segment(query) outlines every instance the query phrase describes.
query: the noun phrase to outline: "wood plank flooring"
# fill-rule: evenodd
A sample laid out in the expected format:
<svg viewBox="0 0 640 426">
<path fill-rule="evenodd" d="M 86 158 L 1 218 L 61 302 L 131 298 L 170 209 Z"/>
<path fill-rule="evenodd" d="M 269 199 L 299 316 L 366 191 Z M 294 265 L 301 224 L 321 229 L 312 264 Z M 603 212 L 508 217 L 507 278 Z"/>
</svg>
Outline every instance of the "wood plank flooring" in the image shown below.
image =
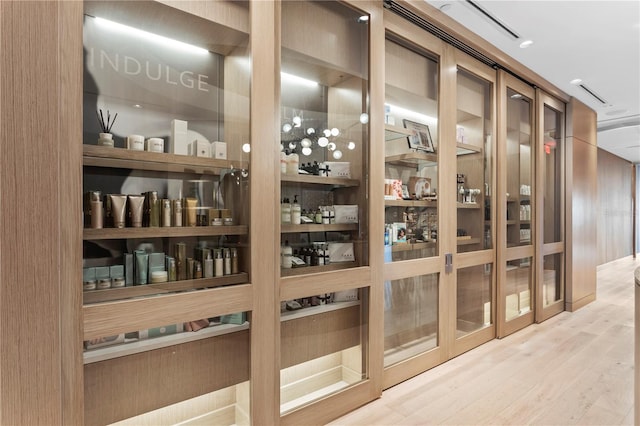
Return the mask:
<svg viewBox="0 0 640 426">
<path fill-rule="evenodd" d="M 494 340 L 407 381 L 385 391 L 381 398 L 334 421 L 330 425 L 418 425 L 441 424 L 476 425 L 484 424 L 499 425 L 633 425 L 634 371 L 634 269 L 640 266 L 640 258 L 626 257 L 598 267 L 597 300 L 574 313 L 564 312 L 541 324 L 535 324 L 501 340 Z"/>
</svg>

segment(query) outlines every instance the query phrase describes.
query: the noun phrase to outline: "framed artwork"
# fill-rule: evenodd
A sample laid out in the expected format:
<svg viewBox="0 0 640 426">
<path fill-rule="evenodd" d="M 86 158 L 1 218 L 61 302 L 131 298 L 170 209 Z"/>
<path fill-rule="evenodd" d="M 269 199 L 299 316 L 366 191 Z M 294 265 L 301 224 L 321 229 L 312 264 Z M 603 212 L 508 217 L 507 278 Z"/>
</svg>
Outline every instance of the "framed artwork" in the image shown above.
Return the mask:
<svg viewBox="0 0 640 426">
<path fill-rule="evenodd" d="M 412 149 L 433 153 L 435 152 L 433 141 L 428 126 L 424 124 L 405 119 L 402 120 L 405 128 L 412 131 L 412 135 L 407 137 L 409 148 Z"/>
</svg>

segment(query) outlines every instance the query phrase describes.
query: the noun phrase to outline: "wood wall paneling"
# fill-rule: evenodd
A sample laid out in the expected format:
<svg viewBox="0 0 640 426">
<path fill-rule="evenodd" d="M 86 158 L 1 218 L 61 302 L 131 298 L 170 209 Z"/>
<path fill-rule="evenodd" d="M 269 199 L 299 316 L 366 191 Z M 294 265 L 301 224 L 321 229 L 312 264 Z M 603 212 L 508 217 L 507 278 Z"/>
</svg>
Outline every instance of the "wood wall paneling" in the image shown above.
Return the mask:
<svg viewBox="0 0 640 426">
<path fill-rule="evenodd" d="M 632 254 L 633 250 L 633 215 L 632 211 L 633 195 L 633 168 L 631 163 L 604 150 L 597 149 L 597 185 L 598 189 L 596 209 L 597 213 L 597 266 Z"/>
</svg>

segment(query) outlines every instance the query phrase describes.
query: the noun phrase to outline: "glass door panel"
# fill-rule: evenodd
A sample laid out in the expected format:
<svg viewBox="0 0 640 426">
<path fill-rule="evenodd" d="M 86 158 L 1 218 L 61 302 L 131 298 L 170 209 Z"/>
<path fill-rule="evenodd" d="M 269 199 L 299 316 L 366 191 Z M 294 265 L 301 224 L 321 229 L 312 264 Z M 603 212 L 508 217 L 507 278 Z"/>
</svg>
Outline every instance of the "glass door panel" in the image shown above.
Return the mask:
<svg viewBox="0 0 640 426">
<path fill-rule="evenodd" d="M 490 195 L 492 184 L 492 156 L 493 108 L 492 83 L 476 76 L 459 67 L 457 74 L 457 123 L 456 128 L 457 166 L 456 185 L 457 203 L 457 253 L 492 249 L 491 232 L 491 200 Z"/>
<path fill-rule="evenodd" d="M 491 264 L 485 264 L 476 266 L 458 269 L 457 275 L 456 308 L 456 338 L 461 338 L 488 327 L 493 323 L 492 310 L 492 302 L 493 298 L 492 293 L 493 273 Z"/>
<path fill-rule="evenodd" d="M 385 296 L 384 313 L 385 326 L 384 363 L 386 367 L 433 349 L 438 346 L 439 284 L 439 274 L 430 274 L 385 282 L 384 292 Z"/>
<path fill-rule="evenodd" d="M 544 202 L 544 215 L 543 226 L 544 244 L 558 242 L 563 240 L 561 223 L 562 219 L 562 169 L 563 128 L 562 121 L 564 115 L 545 104 L 544 111 L 543 155 L 543 166 L 544 184 L 543 188 Z"/>
<path fill-rule="evenodd" d="M 564 296 L 563 273 L 564 275 L 563 254 L 561 253 L 544 256 L 543 261 L 542 286 L 542 299 L 543 307 L 547 307 L 563 300 Z"/>
<path fill-rule="evenodd" d="M 522 258 L 506 262 L 506 279 L 504 287 L 505 295 L 505 318 L 507 322 L 517 318 L 532 311 L 532 283 L 533 271 L 531 258 Z"/>
<path fill-rule="evenodd" d="M 388 38 L 386 42 L 385 132 L 385 261 L 390 262 L 436 256 L 438 250 L 438 63 L 428 55 L 405 47 Z"/>
</svg>

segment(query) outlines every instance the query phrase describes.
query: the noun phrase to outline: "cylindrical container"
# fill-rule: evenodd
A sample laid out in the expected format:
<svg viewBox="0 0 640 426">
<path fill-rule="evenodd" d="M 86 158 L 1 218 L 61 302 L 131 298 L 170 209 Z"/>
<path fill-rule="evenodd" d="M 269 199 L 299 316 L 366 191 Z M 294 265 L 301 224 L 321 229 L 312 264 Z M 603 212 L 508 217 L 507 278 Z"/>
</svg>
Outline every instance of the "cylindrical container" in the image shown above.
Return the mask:
<svg viewBox="0 0 640 426">
<path fill-rule="evenodd" d="M 176 272 L 177 280 L 187 280 L 186 261 L 186 243 L 177 243 L 175 246 L 175 252 L 174 254 L 176 266 Z"/>
<path fill-rule="evenodd" d="M 224 275 L 224 265 L 223 254 L 222 249 L 215 249 L 214 252 L 214 276 L 216 277 L 220 277 Z"/>
<path fill-rule="evenodd" d="M 151 272 L 151 283 L 158 283 L 167 282 L 168 280 L 168 272 L 166 271 L 155 271 Z"/>
<path fill-rule="evenodd" d="M 186 260 L 187 270 L 187 279 L 192 279 L 194 278 L 195 266 L 195 259 L 191 258 L 187 258 Z"/>
<path fill-rule="evenodd" d="M 229 248 L 225 248 L 223 251 L 224 263 L 224 275 L 231 275 L 231 253 Z"/>
<path fill-rule="evenodd" d="M 288 245 L 288 241 L 285 241 L 285 246 L 284 244 L 281 248 L 281 264 L 282 268 L 288 269 L 292 268 L 292 256 L 293 254 L 292 247 Z"/>
<path fill-rule="evenodd" d="M 125 278 L 123 277 L 119 277 L 117 278 L 113 278 L 111 282 L 111 287 L 114 288 L 120 288 L 125 287 Z"/>
<path fill-rule="evenodd" d="M 290 224 L 291 222 L 291 206 L 290 202 L 288 198 L 284 198 L 281 204 L 281 223 L 284 224 Z"/>
<path fill-rule="evenodd" d="M 163 227 L 171 227 L 171 200 L 167 199 L 163 199 L 162 202 L 162 215 L 161 213 L 162 220 L 161 222 Z"/>
<path fill-rule="evenodd" d="M 147 194 L 147 204 L 149 215 L 149 223 L 148 221 L 150 227 L 160 227 L 160 214 L 161 206 L 157 191 L 148 191 Z"/>
<path fill-rule="evenodd" d="M 103 220 L 103 203 L 100 198 L 101 198 L 98 191 L 98 200 L 91 200 L 90 204 L 91 212 L 91 228 L 95 229 L 99 229 L 103 228 L 104 221 Z"/>
<path fill-rule="evenodd" d="M 94 280 L 83 281 L 83 290 L 85 291 L 89 291 L 96 290 L 97 286 L 97 282 L 98 281 Z"/>
<path fill-rule="evenodd" d="M 211 225 L 216 226 L 222 226 L 223 224 L 223 219 L 218 217 L 217 218 L 213 218 L 211 221 Z"/>
<path fill-rule="evenodd" d="M 176 281 L 177 279 L 176 264 L 175 258 L 169 258 L 167 262 L 167 266 L 168 278 L 169 281 Z"/>
<path fill-rule="evenodd" d="M 132 150 L 143 151 L 145 143 L 143 142 L 145 141 L 144 136 L 140 135 L 129 135 L 126 139 L 126 148 Z"/>
<path fill-rule="evenodd" d="M 323 218 L 321 209 L 319 208 L 320 209 L 316 210 L 314 218 L 314 222 L 317 224 L 322 224 L 323 222 Z"/>
<path fill-rule="evenodd" d="M 195 261 L 194 265 L 194 269 L 193 278 L 195 279 L 199 279 L 203 277 L 203 274 L 202 265 L 200 261 Z"/>
<path fill-rule="evenodd" d="M 299 225 L 301 222 L 301 207 L 297 200 L 297 194 L 296 196 L 295 194 L 293 203 L 291 206 L 291 223 L 294 224 Z"/>
<path fill-rule="evenodd" d="M 323 207 L 322 210 L 322 224 L 330 224 L 330 213 L 328 208 L 327 207 Z"/>
<path fill-rule="evenodd" d="M 237 248 L 231 248 L 231 274 L 238 274 L 239 272 L 238 257 L 238 253 Z"/>
<path fill-rule="evenodd" d="M 149 138 L 146 142 L 146 150 L 150 152 L 163 153 L 164 151 L 164 140 L 161 138 Z"/>
<path fill-rule="evenodd" d="M 111 283 L 111 278 L 106 278 L 98 280 L 97 287 L 98 290 L 107 289 L 111 288 L 112 282 Z"/>
<path fill-rule="evenodd" d="M 209 253 L 207 258 L 204 261 L 204 277 L 206 278 L 210 278 L 214 276 L 214 260 L 211 256 L 211 253 Z"/>
<path fill-rule="evenodd" d="M 110 133 L 99 133 L 98 145 L 101 146 L 113 147 L 114 146 L 113 135 Z"/>
<path fill-rule="evenodd" d="M 183 218 L 182 217 L 183 213 L 182 212 L 183 210 L 182 199 L 172 200 L 173 213 L 172 224 L 175 227 L 182 227 Z"/>
<path fill-rule="evenodd" d="M 186 210 L 186 214 L 183 213 L 183 218 L 185 226 L 193 226 L 193 227 L 197 225 L 197 214 L 196 210 L 197 206 L 197 198 L 191 198 L 189 197 L 184 199 L 184 206 Z"/>
<path fill-rule="evenodd" d="M 281 174 L 286 174 L 287 172 L 287 155 L 285 151 L 281 151 L 280 154 L 280 164 Z"/>
<path fill-rule="evenodd" d="M 298 175 L 299 161 L 299 156 L 297 153 L 293 152 L 287 157 L 286 168 L 286 174 L 291 175 Z"/>
</svg>

